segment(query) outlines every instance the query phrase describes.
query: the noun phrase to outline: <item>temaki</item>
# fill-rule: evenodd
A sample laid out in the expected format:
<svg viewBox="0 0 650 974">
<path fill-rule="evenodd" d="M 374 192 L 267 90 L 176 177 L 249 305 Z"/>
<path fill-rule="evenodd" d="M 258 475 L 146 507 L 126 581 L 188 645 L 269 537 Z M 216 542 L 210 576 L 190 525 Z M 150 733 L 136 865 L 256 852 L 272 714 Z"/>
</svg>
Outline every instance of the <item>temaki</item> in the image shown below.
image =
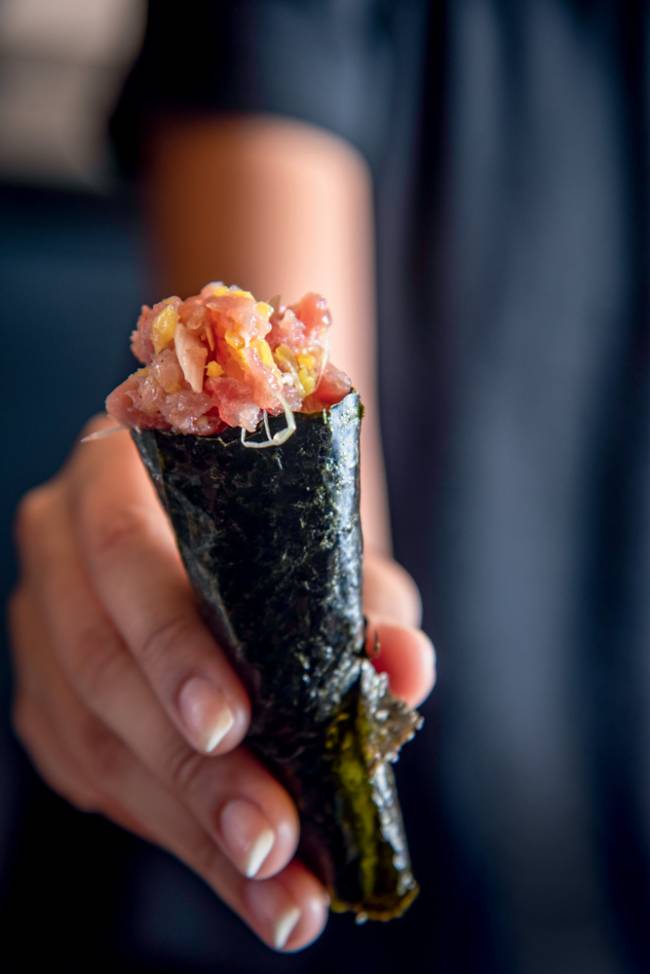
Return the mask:
<svg viewBox="0 0 650 974">
<path fill-rule="evenodd" d="M 244 681 L 251 697 L 253 717 L 247 743 L 284 784 L 297 804 L 301 819 L 300 855 L 328 887 L 335 911 L 353 910 L 358 919 L 390 919 L 400 915 L 417 895 L 390 763 L 421 722 L 418 714 L 389 693 L 386 674 L 378 675 L 366 654 L 366 625 L 362 608 L 362 540 L 359 511 L 359 435 L 363 406 L 348 377 L 328 360 L 329 313 L 325 300 L 311 293 L 292 307 L 255 301 L 251 293 L 215 282 L 184 302 L 176 296 L 144 309 L 132 337 L 132 350 L 144 365 L 108 396 L 107 411 L 130 430 L 173 526 L 181 554 L 209 626 Z"/>
</svg>

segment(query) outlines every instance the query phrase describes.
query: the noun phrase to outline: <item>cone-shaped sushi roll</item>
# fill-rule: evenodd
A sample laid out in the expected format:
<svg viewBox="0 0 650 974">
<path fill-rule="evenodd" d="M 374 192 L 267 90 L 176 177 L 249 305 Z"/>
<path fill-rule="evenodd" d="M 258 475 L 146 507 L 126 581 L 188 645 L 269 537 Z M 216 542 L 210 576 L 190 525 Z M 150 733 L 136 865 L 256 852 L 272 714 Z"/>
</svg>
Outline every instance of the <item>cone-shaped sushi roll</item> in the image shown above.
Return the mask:
<svg viewBox="0 0 650 974">
<path fill-rule="evenodd" d="M 263 305 L 246 292 L 209 284 L 195 299 L 171 299 L 143 312 L 131 346 L 146 365 L 107 399 L 109 413 L 132 427 L 132 435 L 173 526 L 180 552 L 208 624 L 248 688 L 252 704 L 252 725 L 246 742 L 283 783 L 296 802 L 301 818 L 300 855 L 328 887 L 335 911 L 353 910 L 359 918 L 388 919 L 402 914 L 418 892 L 411 870 L 391 764 L 421 721 L 417 714 L 389 693 L 386 675 L 378 674 L 367 657 L 362 599 L 362 540 L 359 511 L 359 439 L 362 405 L 348 378 L 327 361 L 327 305 L 313 294 L 291 308 Z"/>
</svg>

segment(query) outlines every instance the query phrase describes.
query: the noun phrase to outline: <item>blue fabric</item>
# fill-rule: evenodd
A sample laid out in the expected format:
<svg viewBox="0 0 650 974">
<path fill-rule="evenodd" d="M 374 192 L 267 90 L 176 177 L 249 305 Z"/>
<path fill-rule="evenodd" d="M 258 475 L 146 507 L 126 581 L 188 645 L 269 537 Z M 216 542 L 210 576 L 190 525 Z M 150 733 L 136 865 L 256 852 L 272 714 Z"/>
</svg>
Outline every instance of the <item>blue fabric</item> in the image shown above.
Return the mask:
<svg viewBox="0 0 650 974">
<path fill-rule="evenodd" d="M 149 4 L 147 26 L 142 51 L 129 76 L 111 127 L 119 158 L 127 171 L 137 170 L 146 160 L 147 129 L 158 119 L 176 115 L 251 112 L 281 114 L 319 125 L 351 141 L 372 161 L 380 152 L 391 95 L 390 80 L 393 54 L 384 5 L 371 0 L 244 0 L 232 3 L 187 0 L 182 4 Z"/>
</svg>

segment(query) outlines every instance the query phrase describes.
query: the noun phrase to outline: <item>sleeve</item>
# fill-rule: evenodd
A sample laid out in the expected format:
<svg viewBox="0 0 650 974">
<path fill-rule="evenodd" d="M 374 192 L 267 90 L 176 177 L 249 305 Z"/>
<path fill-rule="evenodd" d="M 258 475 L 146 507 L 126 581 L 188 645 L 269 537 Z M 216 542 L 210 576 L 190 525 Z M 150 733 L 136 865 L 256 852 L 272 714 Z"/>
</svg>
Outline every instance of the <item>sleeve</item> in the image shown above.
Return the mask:
<svg viewBox="0 0 650 974">
<path fill-rule="evenodd" d="M 149 0 L 143 46 L 127 78 L 108 127 L 119 164 L 125 172 L 134 175 L 142 164 L 147 130 L 152 121 L 172 115 L 187 116 L 214 113 L 271 113 L 292 117 L 327 129 L 353 143 L 373 165 L 380 148 L 389 104 L 390 30 L 383 0 L 184 0 L 181 4 Z"/>
</svg>

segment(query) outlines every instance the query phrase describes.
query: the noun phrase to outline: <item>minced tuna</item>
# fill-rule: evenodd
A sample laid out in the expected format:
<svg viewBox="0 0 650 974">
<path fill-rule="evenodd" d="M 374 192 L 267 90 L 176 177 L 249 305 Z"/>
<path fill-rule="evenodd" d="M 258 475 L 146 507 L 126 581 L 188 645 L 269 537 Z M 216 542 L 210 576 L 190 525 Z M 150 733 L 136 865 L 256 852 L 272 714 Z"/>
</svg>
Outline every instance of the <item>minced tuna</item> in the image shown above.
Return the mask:
<svg viewBox="0 0 650 974">
<path fill-rule="evenodd" d="M 328 332 L 332 319 L 325 299 L 311 292 L 297 303 L 286 307 L 278 299 L 272 304 L 256 300 L 250 292 L 218 282 L 206 285 L 199 294 L 184 300 L 170 296 L 152 307 L 144 306 L 131 339 L 131 349 L 143 366 L 112 392 L 106 400 L 106 411 L 120 423 L 131 427 L 164 429 L 187 434 L 211 435 L 233 426 L 252 433 L 264 416 L 318 411 L 340 401 L 351 389 L 351 380 L 330 362 Z"/>
</svg>

